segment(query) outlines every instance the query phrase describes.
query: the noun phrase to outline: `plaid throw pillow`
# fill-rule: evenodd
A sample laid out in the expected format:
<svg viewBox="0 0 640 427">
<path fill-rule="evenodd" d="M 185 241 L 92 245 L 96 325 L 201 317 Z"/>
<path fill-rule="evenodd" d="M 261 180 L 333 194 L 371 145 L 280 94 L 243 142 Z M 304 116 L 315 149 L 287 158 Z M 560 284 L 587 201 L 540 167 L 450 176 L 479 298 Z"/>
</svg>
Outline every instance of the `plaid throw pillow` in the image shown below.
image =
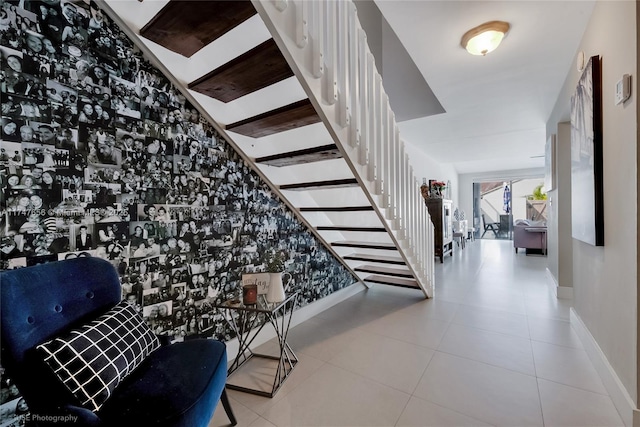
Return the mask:
<svg viewBox="0 0 640 427">
<path fill-rule="evenodd" d="M 84 406 L 93 411 L 99 410 L 118 384 L 142 362 L 149 354 L 160 346 L 159 341 L 135 310 L 123 301 L 108 312 L 95 320 L 65 335 L 38 346 L 37 349 L 44 354 L 44 360 L 62 382 L 79 400 Z"/>
</svg>

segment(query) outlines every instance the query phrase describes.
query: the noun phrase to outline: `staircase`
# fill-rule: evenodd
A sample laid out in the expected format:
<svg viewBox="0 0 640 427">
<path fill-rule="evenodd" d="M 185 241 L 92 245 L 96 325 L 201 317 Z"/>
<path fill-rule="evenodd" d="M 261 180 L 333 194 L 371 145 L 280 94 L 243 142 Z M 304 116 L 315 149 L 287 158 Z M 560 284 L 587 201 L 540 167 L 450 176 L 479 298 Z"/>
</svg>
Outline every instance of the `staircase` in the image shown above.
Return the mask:
<svg viewBox="0 0 640 427">
<path fill-rule="evenodd" d="M 287 1 L 155 1 L 127 2 L 108 0 L 106 9 L 112 17 L 171 80 L 212 122 L 246 161 L 254 164 L 256 171 L 329 249 L 338 258 L 366 284 L 374 283 L 415 289 L 426 297 L 433 297 L 433 227 L 419 192 L 419 184 L 412 172 L 381 82 L 351 1 L 329 2 Z"/>
</svg>

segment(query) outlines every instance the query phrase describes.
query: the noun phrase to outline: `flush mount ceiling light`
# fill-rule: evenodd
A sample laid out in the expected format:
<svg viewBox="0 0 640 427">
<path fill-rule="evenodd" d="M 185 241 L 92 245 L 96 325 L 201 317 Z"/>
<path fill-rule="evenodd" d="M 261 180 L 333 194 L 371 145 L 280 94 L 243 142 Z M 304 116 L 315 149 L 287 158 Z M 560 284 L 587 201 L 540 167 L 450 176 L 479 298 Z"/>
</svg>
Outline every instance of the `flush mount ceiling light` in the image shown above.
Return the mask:
<svg viewBox="0 0 640 427">
<path fill-rule="evenodd" d="M 461 39 L 461 44 L 467 51 L 473 55 L 481 55 L 483 56 L 496 49 L 510 28 L 509 23 L 502 21 L 490 21 L 476 27 L 466 32 Z"/>
</svg>

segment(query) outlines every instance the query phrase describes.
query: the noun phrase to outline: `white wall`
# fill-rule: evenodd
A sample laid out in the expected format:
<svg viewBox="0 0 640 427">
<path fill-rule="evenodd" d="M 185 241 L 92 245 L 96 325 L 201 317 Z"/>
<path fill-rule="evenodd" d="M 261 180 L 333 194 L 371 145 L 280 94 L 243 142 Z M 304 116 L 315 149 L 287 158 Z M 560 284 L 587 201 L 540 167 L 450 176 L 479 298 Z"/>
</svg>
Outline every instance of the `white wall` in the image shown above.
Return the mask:
<svg viewBox="0 0 640 427">
<path fill-rule="evenodd" d="M 367 35 L 367 41 L 374 57 L 377 70 L 383 78 L 384 86 L 397 122 L 401 122 L 421 117 L 444 113 L 445 111 L 427 83 L 424 77 L 391 27 L 381 13 L 376 3 L 370 0 L 356 0 L 355 2 L 360 22 Z"/>
<path fill-rule="evenodd" d="M 570 122 L 563 122 L 557 124 L 557 129 L 550 132 L 557 134 L 556 155 L 556 188 L 548 192 L 548 204 L 547 209 L 549 213 L 547 224 L 548 232 L 547 249 L 548 269 L 553 276 L 558 287 L 558 296 L 571 297 L 570 289 L 573 285 L 573 248 L 571 234 L 571 168 L 562 165 L 570 165 L 570 148 L 571 143 L 570 136 Z"/>
<path fill-rule="evenodd" d="M 618 1 L 598 1 L 579 48 L 587 56 L 600 55 L 602 62 L 604 189 L 604 235 L 605 247 L 596 247 L 572 239 L 573 259 L 573 290 L 575 311 L 595 340 L 636 407 L 638 403 L 638 279 L 637 269 L 638 251 L 637 200 L 638 196 L 637 103 L 638 90 L 636 2 Z M 569 71 L 554 110 L 547 124 L 547 134 L 556 133 L 557 123 L 569 120 L 569 103 L 580 74 L 572 67 Z M 634 81 L 631 98 L 622 105 L 614 106 L 614 86 L 624 73 L 632 74 Z M 570 170 L 570 160 L 565 156 L 558 156 L 558 170 Z M 559 174 L 559 181 L 568 179 L 566 174 Z M 567 239 L 560 234 L 559 244 Z"/>
<path fill-rule="evenodd" d="M 436 162 L 423 152 L 420 148 L 416 147 L 411 143 L 405 142 L 405 147 L 410 159 L 410 163 L 414 170 L 414 174 L 422 184 L 422 178 L 439 180 L 444 182 L 451 181 L 451 199 L 453 200 L 454 206 L 458 206 L 459 194 L 459 184 L 458 175 L 454 167 L 450 164 L 445 164 Z M 415 190 L 420 191 L 419 188 Z M 470 210 L 465 212 L 471 212 Z"/>
</svg>

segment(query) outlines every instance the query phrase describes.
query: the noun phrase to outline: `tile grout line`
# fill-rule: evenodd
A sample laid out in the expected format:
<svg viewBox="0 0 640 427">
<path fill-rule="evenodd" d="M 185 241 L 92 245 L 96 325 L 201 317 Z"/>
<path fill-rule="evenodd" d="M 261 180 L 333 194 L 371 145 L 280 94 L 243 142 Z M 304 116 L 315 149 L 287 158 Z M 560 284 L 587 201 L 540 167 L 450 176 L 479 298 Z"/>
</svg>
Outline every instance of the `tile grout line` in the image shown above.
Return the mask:
<svg viewBox="0 0 640 427">
<path fill-rule="evenodd" d="M 533 351 L 533 346 L 532 341 L 534 340 L 529 339 L 530 347 L 534 366 L 534 370 L 536 382 L 536 388 L 538 396 L 540 415 L 543 423 L 543 427 L 545 426 L 545 420 L 544 411 L 542 403 L 542 398 L 540 389 L 539 380 L 535 355 Z M 531 333 L 529 321 L 529 317 L 527 314 L 527 324 L 529 331 L 531 337 Z"/>
</svg>

